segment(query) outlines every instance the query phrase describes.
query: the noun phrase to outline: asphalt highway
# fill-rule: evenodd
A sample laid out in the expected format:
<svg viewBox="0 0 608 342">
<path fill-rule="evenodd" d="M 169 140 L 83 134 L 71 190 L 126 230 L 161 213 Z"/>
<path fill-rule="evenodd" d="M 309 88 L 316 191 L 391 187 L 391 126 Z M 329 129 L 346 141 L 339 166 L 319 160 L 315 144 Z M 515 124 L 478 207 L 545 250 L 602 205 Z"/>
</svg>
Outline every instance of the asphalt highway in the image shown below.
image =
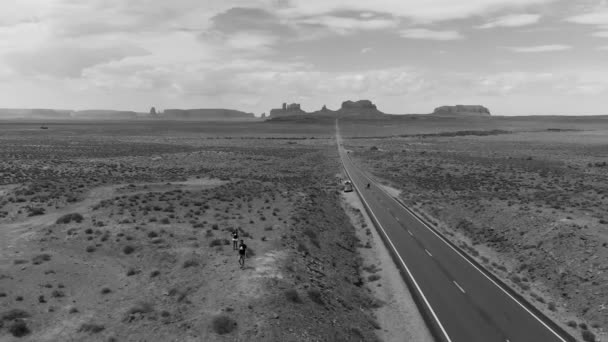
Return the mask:
<svg viewBox="0 0 608 342">
<path fill-rule="evenodd" d="M 395 259 L 404 272 L 404 274 L 427 315 L 427 321 L 439 340 L 455 342 L 554 342 L 562 342 L 571 341 L 571 337 L 556 329 L 547 318 L 539 315 L 518 300 L 513 295 L 466 258 L 438 234 L 367 177 L 365 173 L 354 164 L 343 147 L 338 125 L 336 121 L 336 135 L 341 160 L 348 175 L 385 239 L 388 248 L 397 254 Z"/>
</svg>

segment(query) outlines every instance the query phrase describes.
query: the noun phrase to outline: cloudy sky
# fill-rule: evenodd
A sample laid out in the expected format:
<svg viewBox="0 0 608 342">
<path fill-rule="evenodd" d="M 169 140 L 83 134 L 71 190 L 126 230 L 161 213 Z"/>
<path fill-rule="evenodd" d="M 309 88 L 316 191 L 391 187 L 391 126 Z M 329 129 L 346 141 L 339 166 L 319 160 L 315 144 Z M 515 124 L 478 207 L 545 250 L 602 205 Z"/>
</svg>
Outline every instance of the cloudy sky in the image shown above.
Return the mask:
<svg viewBox="0 0 608 342">
<path fill-rule="evenodd" d="M 207 0 L 0 0 L 0 108 L 34 107 L 74 109 L 99 108 L 146 111 L 153 105 L 159 108 L 181 108 L 222 107 L 262 113 L 285 102 L 299 102 L 305 110 L 316 110 L 325 104 L 330 108 L 337 108 L 343 100 L 372 99 L 382 111 L 390 113 L 428 113 L 436 106 L 448 104 L 483 104 L 499 115 L 566 114 L 608 114 L 608 0 Z"/>
</svg>

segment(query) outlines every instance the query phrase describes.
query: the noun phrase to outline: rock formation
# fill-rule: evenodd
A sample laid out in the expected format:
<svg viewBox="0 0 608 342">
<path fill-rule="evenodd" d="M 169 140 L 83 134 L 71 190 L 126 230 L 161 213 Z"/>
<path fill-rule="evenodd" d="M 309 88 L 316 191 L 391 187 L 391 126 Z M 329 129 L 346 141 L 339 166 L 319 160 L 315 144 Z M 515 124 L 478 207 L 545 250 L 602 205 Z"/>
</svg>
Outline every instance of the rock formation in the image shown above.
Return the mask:
<svg viewBox="0 0 608 342">
<path fill-rule="evenodd" d="M 378 110 L 375 104 L 374 104 L 369 100 L 349 101 L 343 101 L 341 108 L 337 112 L 339 116 L 355 116 L 359 117 L 376 116 L 384 114 Z"/>
<path fill-rule="evenodd" d="M 306 114 L 301 108 L 300 104 L 294 103 L 288 105 L 287 103 L 283 103 L 282 108 L 276 108 L 271 110 L 269 116 L 271 118 L 299 115 Z"/>
<path fill-rule="evenodd" d="M 479 105 L 458 105 L 454 106 L 444 106 L 436 108 L 432 114 L 434 115 L 449 116 L 482 116 L 486 117 L 491 116 L 490 111 L 486 107 Z"/>
</svg>

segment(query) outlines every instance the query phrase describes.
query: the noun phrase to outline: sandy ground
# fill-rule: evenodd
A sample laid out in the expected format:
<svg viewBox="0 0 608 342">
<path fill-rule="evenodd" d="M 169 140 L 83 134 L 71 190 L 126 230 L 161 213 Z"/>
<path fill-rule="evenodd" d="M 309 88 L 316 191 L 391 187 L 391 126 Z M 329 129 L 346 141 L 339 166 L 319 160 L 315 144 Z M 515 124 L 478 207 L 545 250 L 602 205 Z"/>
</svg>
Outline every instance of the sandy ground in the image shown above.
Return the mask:
<svg viewBox="0 0 608 342">
<path fill-rule="evenodd" d="M 376 298 L 385 303 L 375 311 L 382 328 L 378 332 L 379 337 L 385 342 L 410 341 L 424 342 L 433 340 L 408 289 L 390 255 L 373 225 L 358 196 L 355 192 L 343 194 L 345 209 L 356 229 L 358 237 L 364 244 L 368 242 L 371 248 L 358 248 L 363 258 L 365 266 L 375 265 L 375 269 L 380 269 L 373 274 L 380 275 L 380 279 L 368 285 Z M 372 274 L 366 271 L 367 276 Z M 369 227 L 370 234 L 367 233 Z"/>
</svg>

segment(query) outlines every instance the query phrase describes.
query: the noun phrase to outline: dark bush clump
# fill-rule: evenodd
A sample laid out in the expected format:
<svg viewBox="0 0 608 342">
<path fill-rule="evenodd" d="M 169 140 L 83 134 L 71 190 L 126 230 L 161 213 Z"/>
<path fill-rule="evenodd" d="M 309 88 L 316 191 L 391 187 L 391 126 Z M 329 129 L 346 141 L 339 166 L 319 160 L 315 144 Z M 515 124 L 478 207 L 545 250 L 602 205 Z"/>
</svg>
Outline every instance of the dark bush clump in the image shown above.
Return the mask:
<svg viewBox="0 0 608 342">
<path fill-rule="evenodd" d="M 210 246 L 211 247 L 219 246 L 224 245 L 229 245 L 230 243 L 231 242 L 227 239 L 215 239 L 211 241 Z"/>
<path fill-rule="evenodd" d="M 10 321 L 25 318 L 29 318 L 30 314 L 27 312 L 23 310 L 19 309 L 12 309 L 2 314 L 1 319 L 1 320 Z"/>
<path fill-rule="evenodd" d="M 123 253 L 127 255 L 128 255 L 134 252 L 135 250 L 134 246 L 128 245 L 123 248 Z"/>
<path fill-rule="evenodd" d="M 583 330 L 582 333 L 582 335 L 583 341 L 588 342 L 594 342 L 596 341 L 596 337 L 591 331 L 587 330 Z"/>
<path fill-rule="evenodd" d="M 294 303 L 302 303 L 302 301 L 297 291 L 298 290 L 292 289 L 285 291 L 285 295 L 288 300 Z"/>
<path fill-rule="evenodd" d="M 38 265 L 46 261 L 50 261 L 51 260 L 51 256 L 52 255 L 44 253 L 46 254 L 41 254 L 36 256 L 32 259 L 32 263 L 35 265 Z"/>
<path fill-rule="evenodd" d="M 73 221 L 77 223 L 80 223 L 84 219 L 82 215 L 78 213 L 71 213 L 62 216 L 56 220 L 56 224 L 68 224 Z"/>
<path fill-rule="evenodd" d="M 224 315 L 220 315 L 220 316 L 215 317 L 212 322 L 212 326 L 214 331 L 218 334 L 222 335 L 227 334 L 233 331 L 237 326 L 237 322 L 232 319 L 229 317 Z"/>
<path fill-rule="evenodd" d="M 188 259 L 190 260 L 186 260 L 183 264 L 183 268 L 195 267 L 199 265 L 199 262 L 197 260 L 193 259 Z"/>
<path fill-rule="evenodd" d="M 321 292 L 319 290 L 315 289 L 312 289 L 308 291 L 308 295 L 311 300 L 316 303 L 323 306 L 325 304 L 321 296 Z"/>
<path fill-rule="evenodd" d="M 24 320 L 18 319 L 10 324 L 8 328 L 9 332 L 15 337 L 22 337 L 27 335 L 31 332 Z"/>
<path fill-rule="evenodd" d="M 81 332 L 94 333 L 98 333 L 104 330 L 106 328 L 102 325 L 100 325 L 92 323 L 86 323 L 81 325 L 78 331 Z"/>
</svg>

